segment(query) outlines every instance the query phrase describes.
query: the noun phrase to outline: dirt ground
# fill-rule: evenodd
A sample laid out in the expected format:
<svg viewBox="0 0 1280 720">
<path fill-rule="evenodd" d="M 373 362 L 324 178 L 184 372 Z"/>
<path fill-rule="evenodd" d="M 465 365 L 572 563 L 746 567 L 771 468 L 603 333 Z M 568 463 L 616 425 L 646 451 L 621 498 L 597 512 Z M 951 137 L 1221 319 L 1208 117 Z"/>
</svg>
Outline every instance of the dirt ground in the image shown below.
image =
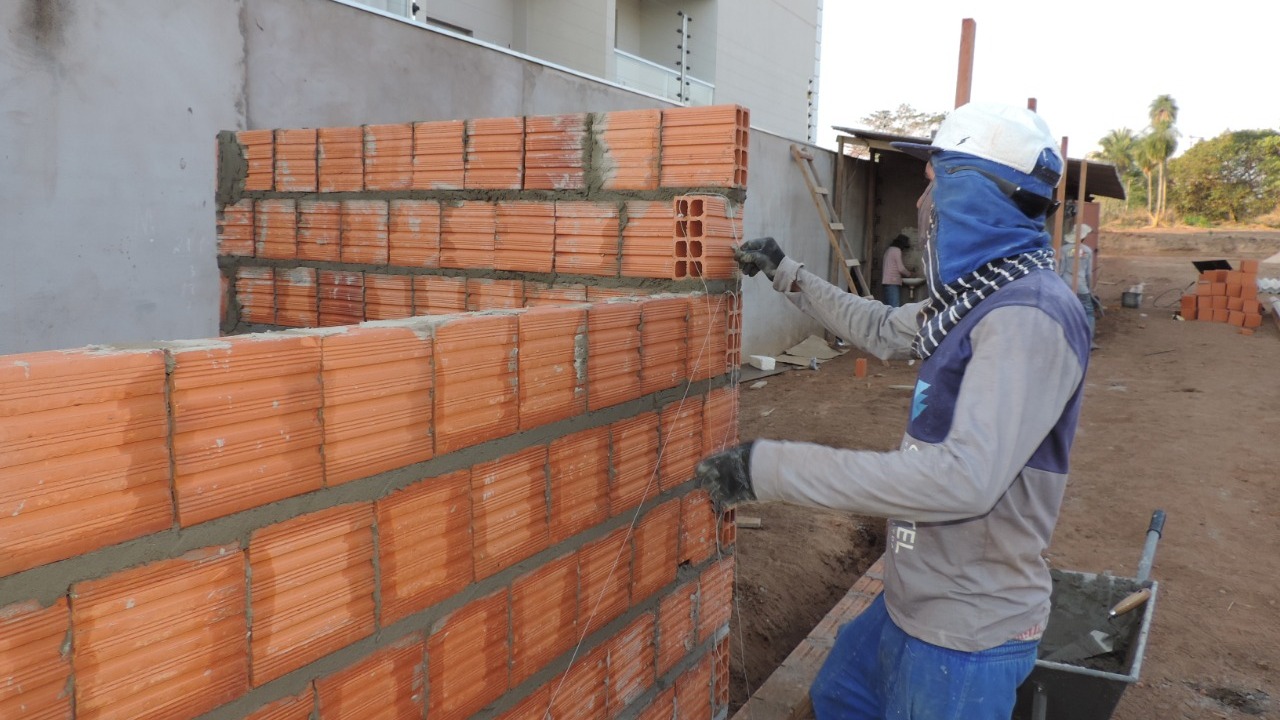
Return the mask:
<svg viewBox="0 0 1280 720">
<path fill-rule="evenodd" d="M 1048 559 L 1055 568 L 1134 576 L 1152 511 L 1161 507 L 1169 515 L 1151 576 L 1160 583 L 1153 625 L 1139 683 L 1125 691 L 1114 718 L 1280 718 L 1280 335 L 1271 316 L 1257 334 L 1247 338 L 1228 325 L 1174 320 L 1180 291 L 1195 280 L 1191 259 L 1268 258 L 1280 250 L 1280 233 L 1194 235 L 1184 232 L 1103 233 L 1099 291 L 1108 311 L 1099 321 L 1070 481 Z M 883 550 L 883 521 L 785 506 L 756 504 L 741 508 L 738 515 L 761 518 L 761 528 L 738 531 L 739 607 L 733 622 L 734 708 L 756 689 Z M 764 388 L 741 390 L 741 436 L 811 441 L 856 449 L 896 449 L 904 429 L 915 372 L 905 361 L 883 364 L 871 358 L 868 379 L 854 379 L 855 351 L 812 370 L 797 370 L 767 378 Z M 1121 308 L 1120 293 L 1139 281 L 1145 284 L 1141 308 Z M 1280 264 L 1263 264 L 1263 275 L 1280 276 Z"/>
</svg>

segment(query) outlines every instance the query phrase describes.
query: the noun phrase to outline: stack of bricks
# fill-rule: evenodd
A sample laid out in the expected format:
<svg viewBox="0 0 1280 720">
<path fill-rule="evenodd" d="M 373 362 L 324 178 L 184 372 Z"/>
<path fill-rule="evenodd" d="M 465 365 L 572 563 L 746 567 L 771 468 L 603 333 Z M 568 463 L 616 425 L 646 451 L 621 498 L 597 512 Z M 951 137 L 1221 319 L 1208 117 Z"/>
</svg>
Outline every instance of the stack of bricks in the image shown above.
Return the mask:
<svg viewBox="0 0 1280 720">
<path fill-rule="evenodd" d="M 520 118 L 496 118 L 309 130 L 241 131 L 220 137 L 219 253 L 226 291 L 222 320 L 224 334 L 287 327 L 327 326 L 453 311 L 459 293 L 467 310 L 531 307 L 557 299 L 580 302 L 652 291 L 654 280 L 677 281 L 658 288 L 688 292 L 733 277 L 732 246 L 739 241 L 748 156 L 749 113 L 737 105 Z"/>
<path fill-rule="evenodd" d="M 1180 313 L 1185 320 L 1194 320 L 1225 323 L 1239 328 L 1246 334 L 1250 334 L 1261 325 L 1261 304 L 1258 299 L 1257 284 L 1258 260 L 1243 260 L 1240 264 L 1240 270 L 1212 270 L 1201 273 L 1195 287 L 1195 293 L 1181 296 Z"/>
<path fill-rule="evenodd" d="M 655 110 L 580 128 L 577 120 L 474 123 L 434 123 L 426 135 L 392 126 L 242 133 L 236 193 L 221 210 L 222 247 L 244 251 L 229 263 L 244 324 L 298 328 L 122 348 L 100 347 L 0 357 L 0 672 L 0 717 L 419 718 L 716 718 L 728 712 L 728 623 L 734 600 L 734 524 L 691 479 L 699 458 L 737 442 L 736 371 L 742 317 L 733 280 L 714 278 L 722 252 L 703 240 L 697 282 L 675 278 L 676 243 L 705 230 L 738 234 L 741 196 L 677 192 L 596 198 L 597 171 L 584 166 L 580 191 L 567 147 L 623 128 L 644 131 Z M 611 282 L 600 283 L 604 236 L 623 249 L 628 202 L 667 208 L 668 275 L 623 276 L 618 257 Z M 489 200 L 452 188 L 474 171 L 484 184 L 537 183 L 582 197 L 540 197 L 507 188 Z M 384 271 L 397 258 L 424 268 L 453 256 L 457 273 Z M 561 236 L 572 246 L 573 273 L 556 272 Z M 438 151 L 455 139 L 469 143 L 466 156 Z M 368 197 L 371 182 L 401 195 Z M 447 224 L 455 241 L 431 244 Z M 449 202 L 417 193 L 464 193 Z M 531 170 L 533 147 L 544 164 Z"/>
</svg>

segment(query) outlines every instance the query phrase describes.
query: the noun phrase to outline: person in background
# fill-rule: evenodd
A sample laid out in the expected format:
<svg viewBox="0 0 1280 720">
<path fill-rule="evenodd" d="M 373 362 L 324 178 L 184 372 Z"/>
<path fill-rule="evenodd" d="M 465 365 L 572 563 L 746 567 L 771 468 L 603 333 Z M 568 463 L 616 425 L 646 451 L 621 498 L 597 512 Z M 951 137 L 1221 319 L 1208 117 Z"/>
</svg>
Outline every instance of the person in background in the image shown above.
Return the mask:
<svg viewBox="0 0 1280 720">
<path fill-rule="evenodd" d="M 903 259 L 903 252 L 910 247 L 910 239 L 904 234 L 899 234 L 890 244 L 883 257 L 882 270 L 883 303 L 891 307 L 900 307 L 902 303 L 901 291 L 903 278 L 913 276 L 905 265 Z"/>
<path fill-rule="evenodd" d="M 1077 222 L 1070 230 L 1064 233 L 1063 243 L 1060 248 L 1058 260 L 1058 272 L 1068 287 L 1072 288 L 1084 309 L 1088 326 L 1091 349 L 1098 347 L 1093 342 L 1096 330 L 1096 319 L 1094 295 L 1094 255 L 1092 249 L 1085 242 L 1078 242 L 1079 238 L 1087 237 L 1093 230 L 1089 225 Z M 1080 261 L 1080 271 L 1077 279 L 1075 258 L 1078 251 Z M 1067 220 L 1071 219 L 1069 212 Z"/>
</svg>

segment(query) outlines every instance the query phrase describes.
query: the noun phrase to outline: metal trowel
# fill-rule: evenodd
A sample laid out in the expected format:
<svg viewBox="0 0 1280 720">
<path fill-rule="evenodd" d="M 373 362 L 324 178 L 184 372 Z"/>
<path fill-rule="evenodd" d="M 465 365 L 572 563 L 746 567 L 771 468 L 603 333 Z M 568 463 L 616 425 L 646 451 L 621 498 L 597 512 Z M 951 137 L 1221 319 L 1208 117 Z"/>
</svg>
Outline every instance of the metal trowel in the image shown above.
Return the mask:
<svg viewBox="0 0 1280 720">
<path fill-rule="evenodd" d="M 1112 621 L 1142 605 L 1151 597 L 1150 588 L 1143 588 L 1124 598 L 1108 612 L 1107 624 L 1100 628 L 1092 630 L 1089 634 L 1078 640 L 1055 651 L 1044 658 L 1048 661 L 1067 663 L 1109 653 L 1114 650 L 1115 637 L 1118 629 L 1111 625 Z"/>
</svg>

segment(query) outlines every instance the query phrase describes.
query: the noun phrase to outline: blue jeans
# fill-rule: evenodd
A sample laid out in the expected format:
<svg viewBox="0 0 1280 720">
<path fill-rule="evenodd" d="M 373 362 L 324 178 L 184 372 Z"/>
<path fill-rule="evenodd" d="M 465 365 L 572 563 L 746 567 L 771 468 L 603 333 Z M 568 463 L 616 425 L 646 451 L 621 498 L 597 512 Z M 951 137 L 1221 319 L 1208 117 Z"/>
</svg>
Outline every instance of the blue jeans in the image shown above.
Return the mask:
<svg viewBox="0 0 1280 720">
<path fill-rule="evenodd" d="M 860 615 L 840 629 L 831 652 L 809 690 L 817 720 L 1008 720 L 1013 712 L 1017 688 L 1030 675 L 1037 657 L 1038 641 L 1015 641 L 981 652 L 964 652 L 936 646 L 908 636 L 889 619 L 882 594 Z"/>
<path fill-rule="evenodd" d="M 1085 311 L 1089 333 L 1091 342 L 1095 336 L 1096 328 L 1096 320 L 1094 303 L 1091 293 L 1083 292 L 1076 295 Z"/>
<path fill-rule="evenodd" d="M 901 307 L 901 285 L 883 285 L 884 303 L 891 307 Z"/>
</svg>

